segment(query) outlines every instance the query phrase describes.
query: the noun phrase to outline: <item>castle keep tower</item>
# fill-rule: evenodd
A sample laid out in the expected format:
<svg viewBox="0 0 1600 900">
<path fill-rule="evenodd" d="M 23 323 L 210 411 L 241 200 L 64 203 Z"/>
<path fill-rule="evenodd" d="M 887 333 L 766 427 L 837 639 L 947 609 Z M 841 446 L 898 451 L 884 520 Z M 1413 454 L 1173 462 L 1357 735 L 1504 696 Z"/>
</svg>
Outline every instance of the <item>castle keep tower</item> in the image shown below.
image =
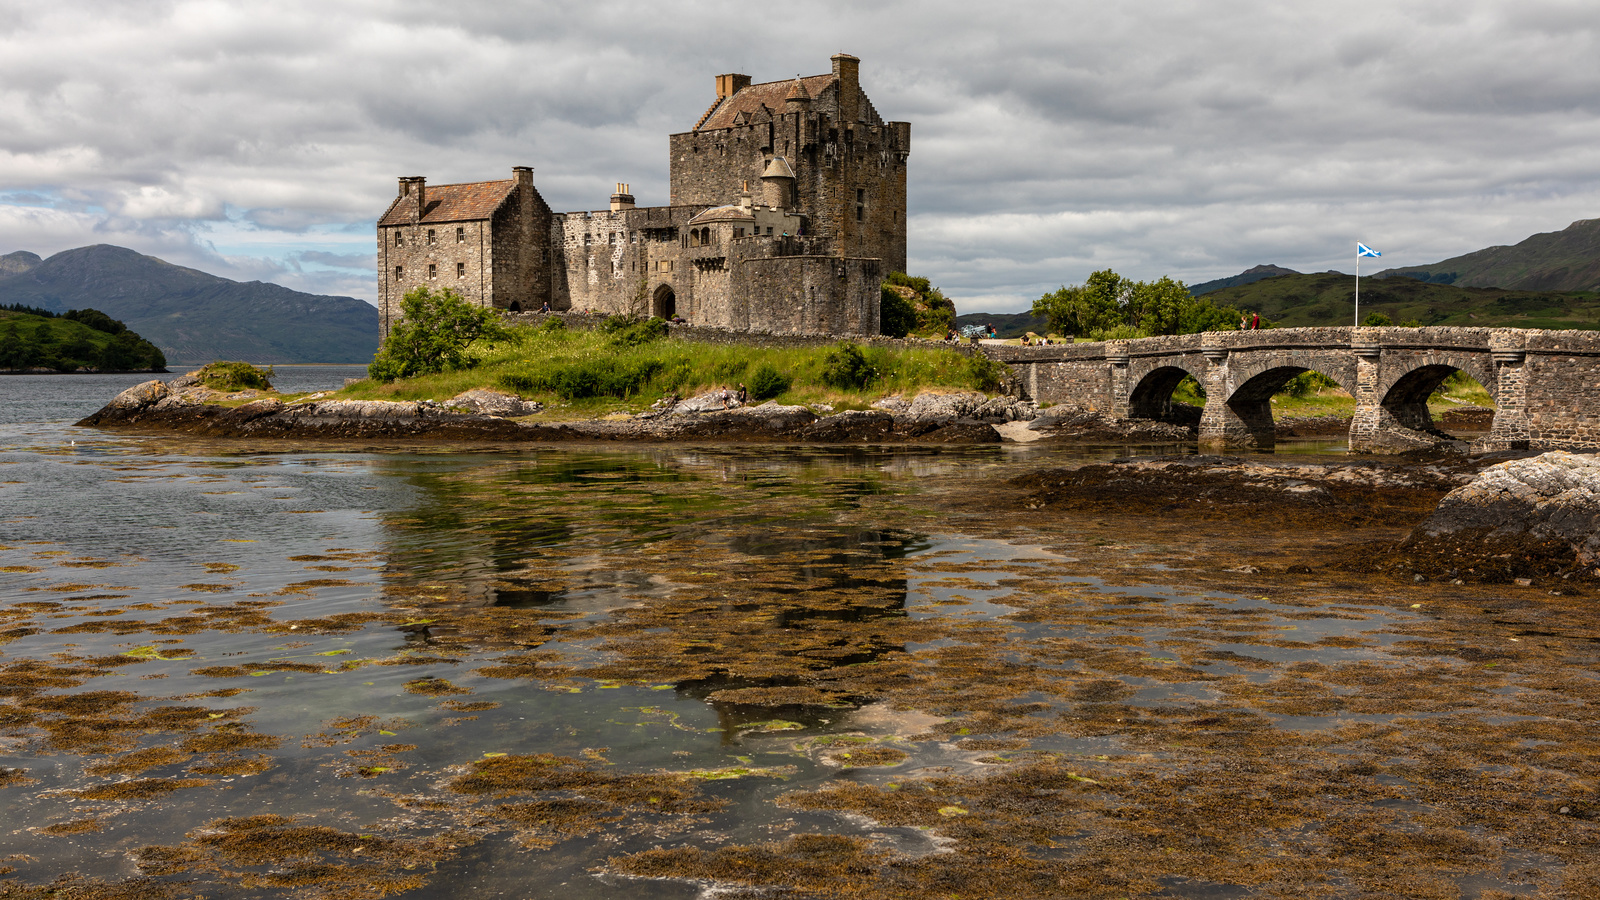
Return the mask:
<svg viewBox="0 0 1600 900">
<path fill-rule="evenodd" d="M 627 184 L 618 182 L 606 209 L 554 215 L 532 185 L 531 169 L 517 167 L 511 181 L 429 186 L 422 177 L 401 178 L 399 195 L 377 224 L 381 319 L 386 336 L 405 292 L 417 286 L 451 287 L 481 305 L 516 311 L 550 307 L 619 314 L 681 316 L 698 325 L 775 333 L 877 334 L 881 277 L 906 266 L 906 195 L 910 124 L 883 121 L 859 85 L 860 59 L 841 53 L 833 57 L 831 73 L 757 84 L 741 73 L 715 76 L 716 99 L 689 131 L 669 136 L 670 201 L 668 206 L 639 207 Z"/>
</svg>

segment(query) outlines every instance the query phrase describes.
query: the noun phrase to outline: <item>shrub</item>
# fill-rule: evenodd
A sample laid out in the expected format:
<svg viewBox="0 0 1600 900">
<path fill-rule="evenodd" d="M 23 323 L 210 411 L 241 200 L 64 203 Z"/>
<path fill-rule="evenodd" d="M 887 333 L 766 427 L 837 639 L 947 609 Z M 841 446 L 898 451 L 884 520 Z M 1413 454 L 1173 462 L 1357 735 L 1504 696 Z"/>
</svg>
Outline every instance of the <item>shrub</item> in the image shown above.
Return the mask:
<svg viewBox="0 0 1600 900">
<path fill-rule="evenodd" d="M 1391 318 L 1385 314 L 1377 312 L 1373 312 L 1363 319 L 1363 325 L 1375 327 L 1389 326 L 1393 324 Z"/>
<path fill-rule="evenodd" d="M 881 334 L 903 339 L 918 326 L 917 312 L 914 305 L 897 290 L 888 284 L 881 286 L 880 329 Z"/>
<path fill-rule="evenodd" d="M 751 374 L 747 387 L 751 398 L 760 401 L 770 400 L 788 391 L 792 385 L 792 379 L 780 372 L 769 363 L 764 363 L 758 365 Z"/>
<path fill-rule="evenodd" d="M 262 369 L 245 362 L 215 361 L 203 367 L 195 373 L 195 377 L 204 385 L 216 390 L 230 392 L 250 389 L 263 390 L 271 390 L 270 378 L 273 374 L 272 368 Z"/>
<path fill-rule="evenodd" d="M 614 348 L 637 347 L 665 338 L 668 332 L 666 321 L 656 316 L 644 320 L 623 316 L 611 316 L 602 323 L 602 331 L 610 335 L 609 344 Z"/>
<path fill-rule="evenodd" d="M 1319 372 L 1308 370 L 1289 380 L 1279 392 L 1295 398 L 1300 398 L 1314 394 L 1325 388 L 1338 386 L 1336 382 Z"/>
<path fill-rule="evenodd" d="M 990 392 L 998 390 L 1009 373 L 1008 366 L 996 361 L 981 353 L 975 352 L 966 359 L 966 366 L 974 388 L 981 391 Z"/>
<path fill-rule="evenodd" d="M 448 287 L 436 293 L 425 287 L 418 287 L 407 293 L 401 300 L 403 319 L 394 325 L 368 370 L 374 380 L 388 382 L 400 378 L 469 368 L 474 362 L 466 352 L 473 341 L 503 339 L 509 334 L 493 309 L 476 306 Z"/>
<path fill-rule="evenodd" d="M 554 316 L 548 316 L 533 330 L 537 333 L 547 334 L 557 332 L 565 331 L 567 328 L 566 322 L 561 318 Z"/>
<path fill-rule="evenodd" d="M 823 368 L 820 376 L 823 383 L 840 390 L 862 390 L 879 374 L 870 364 L 859 346 L 851 342 L 846 341 L 840 343 L 828 352 L 823 361 Z"/>
</svg>

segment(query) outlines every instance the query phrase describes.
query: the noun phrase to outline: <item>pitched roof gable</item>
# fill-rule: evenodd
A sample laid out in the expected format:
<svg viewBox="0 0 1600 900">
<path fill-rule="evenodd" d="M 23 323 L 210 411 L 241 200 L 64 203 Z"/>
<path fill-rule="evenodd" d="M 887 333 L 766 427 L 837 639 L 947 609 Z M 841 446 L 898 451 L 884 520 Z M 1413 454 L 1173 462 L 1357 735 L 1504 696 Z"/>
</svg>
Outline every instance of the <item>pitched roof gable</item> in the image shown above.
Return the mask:
<svg viewBox="0 0 1600 900">
<path fill-rule="evenodd" d="M 734 122 L 739 113 L 746 113 L 746 121 L 764 106 L 769 110 L 782 110 L 784 103 L 794 88 L 797 79 L 792 79 L 751 85 L 724 99 L 709 112 L 694 130 L 699 131 L 724 129 L 744 122 Z M 816 97 L 837 78 L 831 73 L 798 79 L 809 96 Z"/>
<path fill-rule="evenodd" d="M 515 188 L 515 180 L 502 180 L 461 184 L 427 185 L 425 189 L 426 208 L 421 219 L 422 224 L 489 219 Z M 408 224 L 410 220 L 405 196 L 395 201 L 378 222 L 379 227 Z"/>
</svg>

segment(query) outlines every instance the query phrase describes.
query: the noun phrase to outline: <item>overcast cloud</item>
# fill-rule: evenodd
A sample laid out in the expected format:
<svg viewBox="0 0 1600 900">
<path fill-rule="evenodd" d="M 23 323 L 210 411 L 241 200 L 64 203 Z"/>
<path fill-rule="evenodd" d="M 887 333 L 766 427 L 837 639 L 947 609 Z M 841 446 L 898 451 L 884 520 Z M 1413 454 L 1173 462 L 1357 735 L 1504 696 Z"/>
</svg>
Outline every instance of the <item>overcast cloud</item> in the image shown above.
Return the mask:
<svg viewBox="0 0 1600 900">
<path fill-rule="evenodd" d="M 825 72 L 835 51 L 861 56 L 863 85 L 885 118 L 911 121 L 910 269 L 939 283 L 964 311 L 1024 309 L 1038 294 L 1106 267 L 1143 279 L 1169 274 L 1193 283 L 1269 262 L 1307 271 L 1350 267 L 1356 239 L 1383 251 L 1385 265 L 1419 265 L 1600 215 L 1600 7 L 1591 2 L 1081 2 L 911 3 L 591 2 L 470 4 L 345 0 L 266 2 L 0 2 L 0 253 L 24 248 L 44 255 L 91 243 L 115 243 L 221 275 L 374 299 L 373 222 L 393 197 L 397 175 L 423 174 L 433 183 L 508 177 L 511 165 L 532 164 L 540 191 L 556 210 L 602 209 L 615 181 L 628 181 L 644 206 L 667 202 L 667 134 L 688 129 L 714 98 L 713 75 L 736 70 L 762 81 Z"/>
</svg>

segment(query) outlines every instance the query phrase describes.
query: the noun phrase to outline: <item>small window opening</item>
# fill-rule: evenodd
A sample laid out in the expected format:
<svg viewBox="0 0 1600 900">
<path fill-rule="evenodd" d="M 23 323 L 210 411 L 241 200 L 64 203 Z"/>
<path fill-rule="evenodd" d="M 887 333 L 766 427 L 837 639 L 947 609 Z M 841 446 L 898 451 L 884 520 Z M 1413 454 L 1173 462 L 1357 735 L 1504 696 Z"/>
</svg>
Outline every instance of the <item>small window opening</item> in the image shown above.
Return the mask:
<svg viewBox="0 0 1600 900">
<path fill-rule="evenodd" d="M 456 273 L 458 278 L 462 278 L 466 275 L 465 268 L 465 264 L 462 262 L 457 262 L 457 271 Z"/>
<path fill-rule="evenodd" d="M 456 239 L 457 243 L 465 243 L 465 227 L 457 227 L 456 232 Z"/>
<path fill-rule="evenodd" d="M 427 243 L 431 245 L 436 243 L 436 233 L 435 229 L 427 229 Z"/>
<path fill-rule="evenodd" d="M 397 230 L 394 234 L 394 242 L 395 246 L 403 246 L 404 242 L 403 237 L 403 232 Z"/>
<path fill-rule="evenodd" d="M 403 279 L 403 266 L 396 266 L 394 269 L 394 278 L 397 282 Z"/>
<path fill-rule="evenodd" d="M 428 275 L 429 279 L 435 278 L 437 273 L 437 265 L 429 263 L 428 266 Z"/>
</svg>

